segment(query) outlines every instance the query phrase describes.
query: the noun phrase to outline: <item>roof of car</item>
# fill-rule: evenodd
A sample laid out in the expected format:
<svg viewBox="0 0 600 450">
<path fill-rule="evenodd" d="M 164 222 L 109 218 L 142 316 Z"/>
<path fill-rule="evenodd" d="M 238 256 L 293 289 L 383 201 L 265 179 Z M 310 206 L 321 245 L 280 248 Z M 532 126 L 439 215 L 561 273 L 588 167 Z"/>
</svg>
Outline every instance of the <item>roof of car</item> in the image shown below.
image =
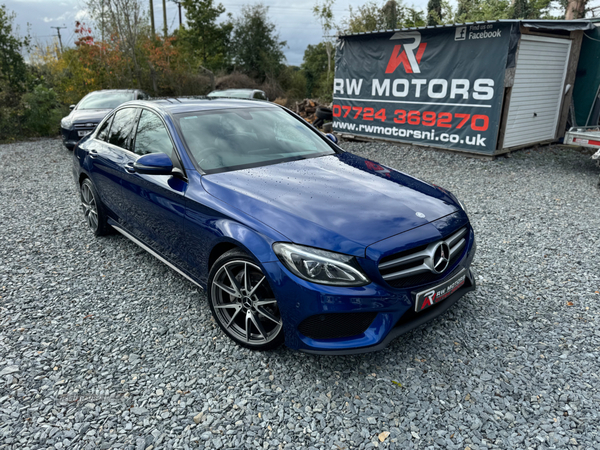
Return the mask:
<svg viewBox="0 0 600 450">
<path fill-rule="evenodd" d="M 258 100 L 246 99 L 214 98 L 215 99 L 205 98 L 164 98 L 162 99 L 153 99 L 145 101 L 131 101 L 126 104 L 133 104 L 148 105 L 168 112 L 174 114 L 198 111 L 249 108 L 272 108 L 277 106 L 271 103 Z"/>
<path fill-rule="evenodd" d="M 260 91 L 259 89 L 245 88 L 233 88 L 231 89 L 215 90 L 210 93 L 213 94 L 211 93 L 221 92 L 251 92 Z"/>
<path fill-rule="evenodd" d="M 89 94 L 98 93 L 113 93 L 132 92 L 139 92 L 142 90 L 140 89 L 101 89 L 103 90 L 98 90 L 90 92 Z"/>
</svg>

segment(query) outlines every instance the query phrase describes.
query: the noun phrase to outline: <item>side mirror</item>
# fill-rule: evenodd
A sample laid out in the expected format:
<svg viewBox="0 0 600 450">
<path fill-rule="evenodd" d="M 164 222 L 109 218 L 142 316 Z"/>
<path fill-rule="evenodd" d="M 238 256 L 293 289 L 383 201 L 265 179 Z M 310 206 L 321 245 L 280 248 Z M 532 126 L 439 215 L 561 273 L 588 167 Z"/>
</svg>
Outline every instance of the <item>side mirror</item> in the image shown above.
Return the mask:
<svg viewBox="0 0 600 450">
<path fill-rule="evenodd" d="M 75 104 L 71 104 L 69 107 L 70 111 L 72 111 L 76 106 Z"/>
<path fill-rule="evenodd" d="M 133 165 L 134 171 L 141 174 L 160 175 L 170 175 L 173 171 L 173 165 L 170 157 L 164 153 L 152 153 L 141 156 Z"/>
<path fill-rule="evenodd" d="M 331 133 L 327 133 L 326 136 L 328 138 L 333 142 L 336 144 L 338 144 L 338 139 L 335 135 Z"/>
</svg>

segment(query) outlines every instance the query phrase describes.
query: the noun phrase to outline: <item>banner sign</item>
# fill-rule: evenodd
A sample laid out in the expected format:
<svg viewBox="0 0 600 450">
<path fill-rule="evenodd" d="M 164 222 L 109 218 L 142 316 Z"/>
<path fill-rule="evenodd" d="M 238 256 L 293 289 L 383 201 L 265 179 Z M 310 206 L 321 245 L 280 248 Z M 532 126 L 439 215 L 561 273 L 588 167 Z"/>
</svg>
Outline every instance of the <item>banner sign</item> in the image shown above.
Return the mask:
<svg viewBox="0 0 600 450">
<path fill-rule="evenodd" d="M 505 73 L 512 27 L 518 25 L 506 23 L 483 23 L 472 25 L 344 37 L 337 42 L 333 102 L 333 129 L 338 132 L 463 150 L 480 153 L 494 153 L 501 114 Z"/>
</svg>

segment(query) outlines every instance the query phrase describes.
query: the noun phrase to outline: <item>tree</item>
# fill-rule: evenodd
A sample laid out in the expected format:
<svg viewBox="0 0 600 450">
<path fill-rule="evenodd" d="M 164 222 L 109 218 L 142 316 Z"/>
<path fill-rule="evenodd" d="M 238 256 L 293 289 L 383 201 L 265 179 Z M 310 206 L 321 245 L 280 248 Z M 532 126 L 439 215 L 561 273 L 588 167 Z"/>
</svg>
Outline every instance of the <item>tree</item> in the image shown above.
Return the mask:
<svg viewBox="0 0 600 450">
<path fill-rule="evenodd" d="M 304 53 L 302 68 L 304 72 L 306 80 L 306 97 L 321 96 L 320 87 L 324 79 L 327 80 L 327 74 L 328 56 L 325 42 L 314 45 L 308 45 Z"/>
<path fill-rule="evenodd" d="M 525 19 L 529 18 L 530 14 L 530 9 L 528 0 L 515 0 L 513 6 L 512 19 Z"/>
<path fill-rule="evenodd" d="M 512 9 L 511 0 L 458 0 L 456 19 L 457 22 L 467 22 L 487 20 L 493 20 L 506 19 L 510 18 Z"/>
<path fill-rule="evenodd" d="M 553 18 L 550 14 L 552 4 L 552 0 L 515 0 L 510 15 L 510 19 L 549 19 Z"/>
<path fill-rule="evenodd" d="M 356 11 L 350 6 L 349 9 L 349 16 L 342 22 L 343 26 L 342 34 L 349 34 L 407 27 L 425 26 L 424 13 L 412 7 L 406 7 L 396 0 L 390 0 L 385 4 L 381 6 L 374 0 L 371 0 L 358 7 Z"/>
<path fill-rule="evenodd" d="M 217 25 L 217 20 L 225 11 L 225 7 L 220 3 L 215 5 L 214 0 L 186 0 L 182 3 L 186 11 L 187 27 L 180 31 L 180 36 L 187 50 L 197 58 L 199 64 L 213 70 L 221 68 L 226 64 L 228 57 L 228 44 L 233 26 L 230 20 Z"/>
<path fill-rule="evenodd" d="M 443 23 L 442 2 L 441 0 L 429 0 L 427 7 L 427 25 L 437 25 Z"/>
<path fill-rule="evenodd" d="M 135 75 L 131 72 L 129 76 L 131 85 L 135 84 L 141 88 L 142 70 L 139 60 L 140 52 L 139 41 L 147 31 L 147 27 L 145 10 L 142 4 L 142 0 L 88 0 L 87 5 L 91 15 L 94 20 L 101 25 L 104 34 L 108 33 L 112 41 L 117 43 L 123 51 L 127 53 L 133 64 L 133 68 Z"/>
<path fill-rule="evenodd" d="M 394 0 L 389 0 L 382 8 L 381 12 L 385 25 L 385 29 L 396 29 L 398 25 L 398 3 Z"/>
<path fill-rule="evenodd" d="M 585 16 L 588 0 L 566 0 L 565 11 L 565 19 L 570 20 L 584 18 Z"/>
<path fill-rule="evenodd" d="M 333 18 L 332 7 L 335 1 L 336 0 L 323 0 L 323 3 L 317 2 L 313 8 L 313 14 L 320 20 L 322 29 L 325 48 L 327 55 L 327 75 L 329 76 L 331 72 L 331 62 L 333 50 L 333 38 L 330 34 L 333 29 Z"/>
<path fill-rule="evenodd" d="M 0 62 L 0 79 L 4 80 L 10 88 L 19 90 L 23 89 L 23 83 L 28 72 L 26 64 L 21 54 L 21 50 L 29 45 L 29 37 L 19 38 L 15 35 L 12 24 L 14 19 L 14 14 L 9 14 L 4 5 L 0 5 L 0 49 L 1 53 Z"/>
<path fill-rule="evenodd" d="M 276 26 L 267 18 L 268 8 L 259 3 L 251 6 L 247 5 L 242 8 L 241 16 L 235 20 L 232 41 L 232 49 L 235 65 L 248 75 L 262 81 L 269 77 L 276 77 L 280 70 L 285 59 L 283 49 L 287 45 L 285 41 L 280 41 L 279 36 L 276 32 Z"/>
<path fill-rule="evenodd" d="M 373 0 L 371 0 L 357 7 L 356 12 L 352 7 L 352 5 L 349 6 L 349 16 L 343 20 L 344 29 L 343 34 L 349 34 L 373 31 L 385 29 L 380 20 L 380 9 L 378 4 Z"/>
</svg>

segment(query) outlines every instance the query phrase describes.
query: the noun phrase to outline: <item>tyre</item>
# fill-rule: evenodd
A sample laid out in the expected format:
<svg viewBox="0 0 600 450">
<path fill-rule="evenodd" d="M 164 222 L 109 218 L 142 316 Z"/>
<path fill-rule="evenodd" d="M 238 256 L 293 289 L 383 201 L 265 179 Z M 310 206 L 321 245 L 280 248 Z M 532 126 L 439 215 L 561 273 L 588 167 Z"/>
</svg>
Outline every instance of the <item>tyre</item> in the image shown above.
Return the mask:
<svg viewBox="0 0 600 450">
<path fill-rule="evenodd" d="M 239 250 L 230 250 L 221 256 L 213 265 L 210 271 L 207 289 L 209 303 L 213 316 L 220 327 L 225 333 L 238 344 L 244 347 L 256 350 L 267 350 L 275 348 L 282 344 L 284 340 L 282 320 L 277 301 L 269 284 L 260 266 L 247 254 Z"/>
<path fill-rule="evenodd" d="M 110 227 L 107 222 L 107 217 L 104 206 L 100 200 L 96 190 L 93 184 L 89 178 L 87 178 L 81 183 L 80 192 L 80 196 L 81 204 L 85 219 L 91 231 L 97 236 L 102 236 L 110 233 Z"/>
<path fill-rule="evenodd" d="M 328 120 L 332 120 L 332 110 L 329 108 L 319 106 L 316 110 L 316 115 L 319 119 Z"/>
</svg>

